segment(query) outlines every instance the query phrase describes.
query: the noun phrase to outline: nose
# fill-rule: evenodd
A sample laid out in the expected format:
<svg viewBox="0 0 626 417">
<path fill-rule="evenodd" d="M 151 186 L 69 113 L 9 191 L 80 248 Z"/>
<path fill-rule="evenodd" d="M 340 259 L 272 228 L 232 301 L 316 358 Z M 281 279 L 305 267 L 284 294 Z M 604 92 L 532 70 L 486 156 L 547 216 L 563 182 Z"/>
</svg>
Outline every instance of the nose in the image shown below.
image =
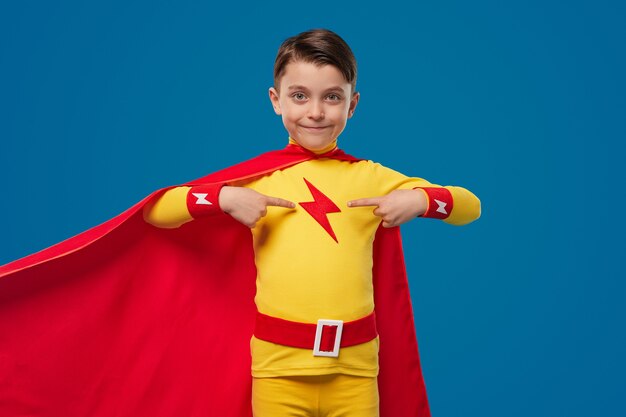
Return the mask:
<svg viewBox="0 0 626 417">
<path fill-rule="evenodd" d="M 324 111 L 323 106 L 321 102 L 317 100 L 312 100 L 311 104 L 309 108 L 308 117 L 313 120 L 320 120 L 324 118 Z"/>
</svg>

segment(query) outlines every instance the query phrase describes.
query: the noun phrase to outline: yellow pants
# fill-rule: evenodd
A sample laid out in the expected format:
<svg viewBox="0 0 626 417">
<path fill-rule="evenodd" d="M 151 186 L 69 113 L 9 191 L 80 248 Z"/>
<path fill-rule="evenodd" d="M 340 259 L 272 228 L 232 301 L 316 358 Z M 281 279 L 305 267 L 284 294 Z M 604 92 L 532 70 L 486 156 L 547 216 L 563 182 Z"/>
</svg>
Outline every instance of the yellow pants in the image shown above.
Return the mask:
<svg viewBox="0 0 626 417">
<path fill-rule="evenodd" d="M 377 378 L 337 374 L 330 375 L 253 378 L 252 391 L 252 408 L 254 417 L 379 417 L 379 403 Z"/>
</svg>

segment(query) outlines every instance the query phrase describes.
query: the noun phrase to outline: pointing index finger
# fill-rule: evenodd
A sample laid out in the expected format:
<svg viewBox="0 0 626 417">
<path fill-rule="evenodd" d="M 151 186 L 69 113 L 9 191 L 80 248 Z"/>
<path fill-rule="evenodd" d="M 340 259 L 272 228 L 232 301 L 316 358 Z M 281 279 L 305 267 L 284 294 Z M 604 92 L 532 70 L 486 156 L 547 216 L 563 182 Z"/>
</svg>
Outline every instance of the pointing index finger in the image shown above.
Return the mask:
<svg viewBox="0 0 626 417">
<path fill-rule="evenodd" d="M 381 201 L 382 197 L 373 197 L 371 198 L 366 198 L 358 199 L 350 201 L 347 203 L 348 207 L 360 207 L 375 206 L 379 206 Z"/>
<path fill-rule="evenodd" d="M 295 208 L 295 203 L 292 202 L 281 198 L 267 196 L 266 199 L 266 206 L 271 206 L 289 208 Z"/>
</svg>

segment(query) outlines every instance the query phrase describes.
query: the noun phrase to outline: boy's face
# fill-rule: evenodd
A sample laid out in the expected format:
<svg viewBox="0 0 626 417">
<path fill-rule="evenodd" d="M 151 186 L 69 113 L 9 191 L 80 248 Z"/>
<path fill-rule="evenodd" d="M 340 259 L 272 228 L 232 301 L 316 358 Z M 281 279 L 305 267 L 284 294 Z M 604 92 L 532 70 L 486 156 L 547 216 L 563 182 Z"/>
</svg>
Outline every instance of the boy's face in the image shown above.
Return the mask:
<svg viewBox="0 0 626 417">
<path fill-rule="evenodd" d="M 278 90 L 272 87 L 269 91 L 270 99 L 276 114 L 281 115 L 284 125 L 292 139 L 305 148 L 314 151 L 320 151 L 336 140 L 345 127 L 348 118 L 352 116 L 359 99 L 359 93 L 353 93 L 351 84 L 347 82 L 339 70 L 331 65 L 318 66 L 313 63 L 297 61 L 288 64 L 282 77 L 279 81 Z"/>
</svg>

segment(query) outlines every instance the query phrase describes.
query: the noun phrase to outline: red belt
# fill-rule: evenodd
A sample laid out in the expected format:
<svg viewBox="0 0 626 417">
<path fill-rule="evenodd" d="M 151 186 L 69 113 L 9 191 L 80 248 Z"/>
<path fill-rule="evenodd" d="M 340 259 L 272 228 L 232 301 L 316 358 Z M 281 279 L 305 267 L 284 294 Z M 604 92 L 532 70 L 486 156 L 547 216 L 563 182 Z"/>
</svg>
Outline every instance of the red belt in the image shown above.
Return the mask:
<svg viewBox="0 0 626 417">
<path fill-rule="evenodd" d="M 346 322 L 339 320 L 328 320 L 320 319 L 317 324 L 295 322 L 273 317 L 257 312 L 254 334 L 256 338 L 281 345 L 313 350 L 313 356 L 324 356 L 337 357 L 339 353 L 339 347 L 346 347 L 365 343 L 377 337 L 375 313 L 354 321 Z"/>
</svg>

